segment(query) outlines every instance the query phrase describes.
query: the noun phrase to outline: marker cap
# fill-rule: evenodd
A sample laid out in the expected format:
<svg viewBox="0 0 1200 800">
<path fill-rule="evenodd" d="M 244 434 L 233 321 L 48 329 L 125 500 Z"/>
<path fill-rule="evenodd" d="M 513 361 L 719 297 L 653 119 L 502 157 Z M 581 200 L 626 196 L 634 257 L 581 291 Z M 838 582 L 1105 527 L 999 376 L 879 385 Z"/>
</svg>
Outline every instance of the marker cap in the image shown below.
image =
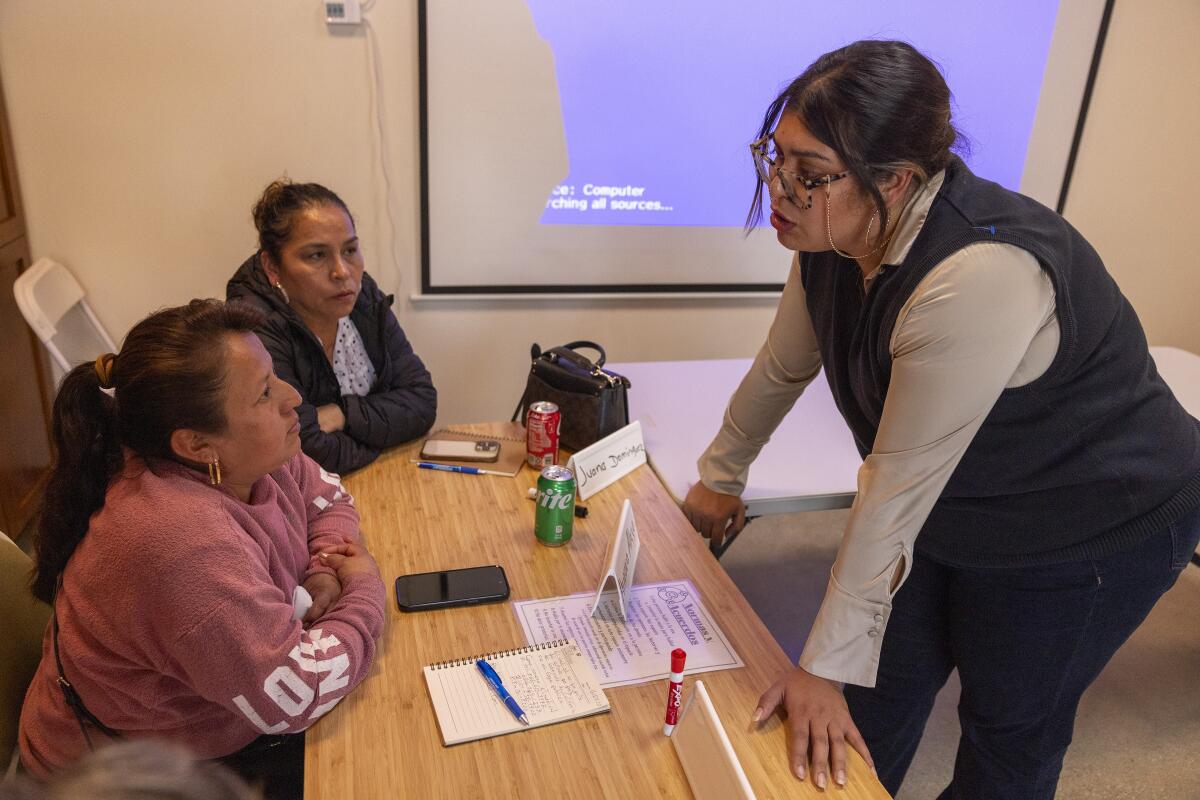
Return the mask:
<svg viewBox="0 0 1200 800">
<path fill-rule="evenodd" d="M 680 648 L 675 648 L 671 654 L 671 673 L 679 673 L 683 671 L 686 658 L 686 652 Z"/>
</svg>

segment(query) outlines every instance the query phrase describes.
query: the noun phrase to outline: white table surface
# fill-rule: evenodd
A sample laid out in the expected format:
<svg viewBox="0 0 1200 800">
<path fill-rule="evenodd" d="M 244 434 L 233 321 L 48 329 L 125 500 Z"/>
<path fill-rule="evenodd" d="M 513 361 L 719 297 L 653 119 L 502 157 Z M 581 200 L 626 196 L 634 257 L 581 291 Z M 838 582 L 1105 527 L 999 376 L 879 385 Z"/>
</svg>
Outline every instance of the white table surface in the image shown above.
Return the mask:
<svg viewBox="0 0 1200 800">
<path fill-rule="evenodd" d="M 610 364 L 605 366 L 631 379 L 629 394 L 630 419 L 640 419 L 650 463 L 672 496 L 681 503 L 691 485 L 699 480 L 696 461 L 720 428 L 728 400 L 749 368 L 753 359 L 714 360 Z M 750 468 L 748 485 L 743 496 L 751 516 L 794 511 L 849 507 L 856 489 L 856 477 L 861 461 L 849 430 L 836 407 L 823 373 L 810 384 Z"/>
<path fill-rule="evenodd" d="M 752 363 L 752 359 L 614 363 L 605 366 L 628 377 L 633 385 L 629 391 L 630 419 L 641 419 L 649 462 L 674 498 L 681 503 L 691 485 L 699 480 L 696 461 L 720 428 L 727 402 Z M 751 516 L 775 513 L 848 507 L 853 499 L 860 460 L 848 428 L 836 408 L 822 372 L 806 390 L 751 467 L 744 498 Z M 1152 347 L 1151 351 L 1160 373 L 1189 413 L 1200 419 L 1200 356 L 1174 347 Z"/>
<path fill-rule="evenodd" d="M 1160 374 L 1189 414 L 1200 419 L 1200 356 L 1176 347 L 1151 347 L 1151 353 L 1154 358 Z"/>
</svg>

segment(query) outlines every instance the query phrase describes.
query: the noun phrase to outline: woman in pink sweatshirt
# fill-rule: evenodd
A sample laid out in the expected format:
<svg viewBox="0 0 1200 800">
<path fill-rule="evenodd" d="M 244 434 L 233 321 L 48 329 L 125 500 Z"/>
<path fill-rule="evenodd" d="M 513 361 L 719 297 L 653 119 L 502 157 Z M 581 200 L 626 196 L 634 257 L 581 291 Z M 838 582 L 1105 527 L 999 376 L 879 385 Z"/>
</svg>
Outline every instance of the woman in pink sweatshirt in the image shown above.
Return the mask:
<svg viewBox="0 0 1200 800">
<path fill-rule="evenodd" d="M 384 618 L 384 591 L 375 562 L 358 543 L 358 516 L 340 481 L 300 452 L 296 390 L 274 376 L 271 359 L 253 332 L 261 320 L 256 311 L 215 301 L 194 301 L 187 306 L 160 311 L 133 327 L 120 354 L 77 367 L 66 376 L 54 406 L 54 435 L 58 454 L 36 536 L 37 560 L 33 593 L 54 606 L 55 616 L 47 631 L 40 666 L 26 696 L 20 724 L 20 761 L 34 776 L 45 777 L 111 738 L 161 737 L 183 743 L 203 758 L 227 758 L 237 769 L 268 774 L 268 795 L 288 796 L 299 792 L 300 766 L 285 770 L 280 784 L 276 754 L 301 752 L 286 735 L 302 732 L 335 705 L 368 674 Z"/>
</svg>

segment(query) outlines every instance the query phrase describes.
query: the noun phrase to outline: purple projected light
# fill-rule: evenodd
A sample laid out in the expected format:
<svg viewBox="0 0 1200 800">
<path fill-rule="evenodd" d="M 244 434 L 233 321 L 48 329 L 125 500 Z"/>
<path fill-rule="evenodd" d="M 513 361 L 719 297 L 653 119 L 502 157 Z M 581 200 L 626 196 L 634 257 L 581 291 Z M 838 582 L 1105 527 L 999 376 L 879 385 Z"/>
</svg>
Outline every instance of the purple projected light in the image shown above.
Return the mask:
<svg viewBox="0 0 1200 800">
<path fill-rule="evenodd" d="M 668 0 L 590 0 L 568 3 L 552 0 L 527 0 L 538 31 L 553 49 L 570 170 L 548 200 L 541 223 L 603 225 L 742 226 L 753 189 L 754 175 L 747 148 L 771 98 L 821 54 L 862 38 L 907 40 L 940 64 L 955 98 L 954 121 L 972 145 L 968 163 L 976 173 L 1015 190 L 1019 185 L 1059 3 L 1033 0 L 986 4 L 918 0 L 902 3 L 865 0 L 851 4 L 745 0 L 739 3 Z"/>
</svg>

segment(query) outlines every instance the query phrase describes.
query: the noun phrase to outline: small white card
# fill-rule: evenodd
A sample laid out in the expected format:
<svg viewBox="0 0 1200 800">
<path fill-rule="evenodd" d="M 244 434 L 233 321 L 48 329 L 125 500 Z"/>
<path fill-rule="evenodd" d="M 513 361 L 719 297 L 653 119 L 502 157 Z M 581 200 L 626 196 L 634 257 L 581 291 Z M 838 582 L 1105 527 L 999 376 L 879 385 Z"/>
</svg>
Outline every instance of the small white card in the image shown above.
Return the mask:
<svg viewBox="0 0 1200 800">
<path fill-rule="evenodd" d="M 293 620 L 300 621 L 307 614 L 313 603 L 313 599 L 311 595 L 301 584 L 294 588 L 292 601 L 293 607 Z"/>
<path fill-rule="evenodd" d="M 625 499 L 615 534 L 608 546 L 605 559 L 606 569 L 596 594 L 590 614 L 594 616 L 609 585 L 614 583 L 617 596 L 617 604 L 622 620 L 627 620 L 630 591 L 636 569 L 636 562 L 641 547 L 632 505 L 630 499 Z"/>
<path fill-rule="evenodd" d="M 647 461 L 645 448 L 640 421 L 635 421 L 574 454 L 567 465 L 575 475 L 580 498 L 585 500 L 613 483 Z"/>
</svg>

